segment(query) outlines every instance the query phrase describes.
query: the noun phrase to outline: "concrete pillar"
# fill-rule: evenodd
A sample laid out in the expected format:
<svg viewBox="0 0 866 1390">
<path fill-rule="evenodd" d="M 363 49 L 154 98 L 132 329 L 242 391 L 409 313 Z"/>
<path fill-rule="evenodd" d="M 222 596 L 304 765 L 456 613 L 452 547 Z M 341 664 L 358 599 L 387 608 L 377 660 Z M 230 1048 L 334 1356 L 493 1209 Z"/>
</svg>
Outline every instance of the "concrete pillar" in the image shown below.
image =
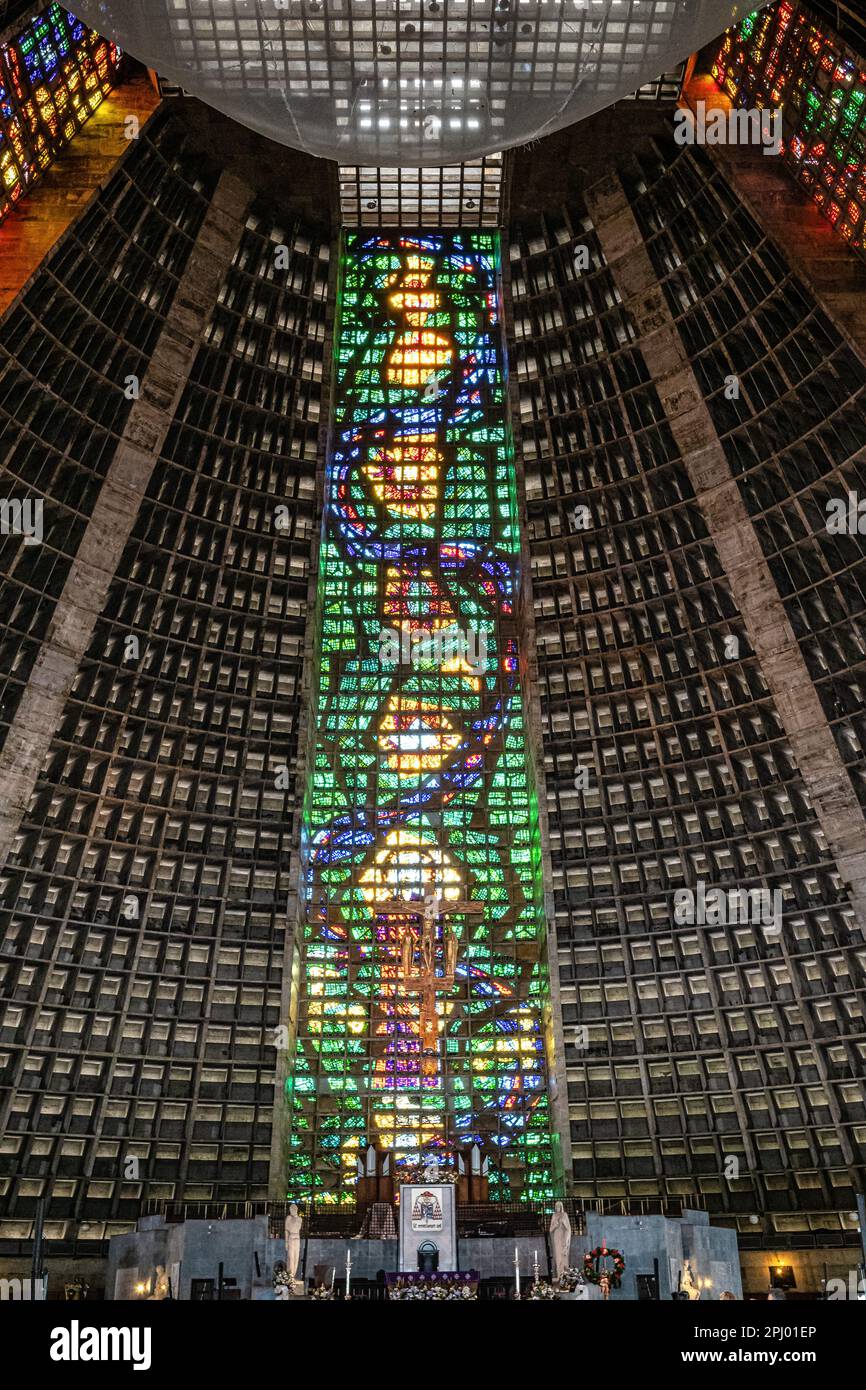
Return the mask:
<svg viewBox="0 0 866 1390">
<path fill-rule="evenodd" d="M 108 470 L 0 756 L 0 785 L 4 794 L 0 810 L 0 869 L 7 859 L 34 792 L 81 661 L 87 649 L 116 572 L 217 299 L 222 280 L 239 244 L 251 192 L 243 182 L 225 172 L 221 177 L 177 290 L 113 459 Z"/>
<path fill-rule="evenodd" d="M 723 448 L 619 178 L 612 174 L 587 191 L 587 204 L 613 277 L 639 335 L 641 352 L 649 366 L 698 503 L 791 746 L 815 814 L 844 883 L 861 930 L 866 928 L 866 823 L 852 785 Z"/>
<path fill-rule="evenodd" d="M 519 519 L 520 549 L 517 618 L 520 641 L 521 682 L 524 710 L 525 746 L 527 773 L 535 794 L 540 834 L 544 918 L 546 929 L 542 950 L 549 992 L 543 1008 L 543 1025 L 548 1072 L 548 1097 L 552 1137 L 552 1179 L 555 1191 L 567 1196 L 573 1180 L 571 1131 L 568 1102 L 568 1088 L 557 942 L 541 710 L 538 653 L 532 583 L 532 566 L 528 540 L 525 471 L 519 428 L 520 406 L 516 378 L 507 374 L 508 408 L 512 425 L 515 477 Z M 503 320 L 509 354 L 515 341 L 510 265 L 506 255 L 502 256 Z"/>
</svg>

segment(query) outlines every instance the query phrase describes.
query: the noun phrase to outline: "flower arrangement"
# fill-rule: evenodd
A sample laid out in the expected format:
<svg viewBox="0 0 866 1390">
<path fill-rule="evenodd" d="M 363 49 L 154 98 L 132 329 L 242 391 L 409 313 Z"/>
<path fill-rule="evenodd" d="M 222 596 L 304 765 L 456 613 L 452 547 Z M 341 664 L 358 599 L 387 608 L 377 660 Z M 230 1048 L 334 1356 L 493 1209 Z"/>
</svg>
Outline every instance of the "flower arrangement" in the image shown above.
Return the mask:
<svg viewBox="0 0 866 1390">
<path fill-rule="evenodd" d="M 585 1283 L 585 1277 L 583 1272 L 577 1268 L 570 1266 L 563 1270 L 559 1277 L 558 1286 L 559 1291 L 564 1292 L 573 1292 L 575 1288 Z"/>
<path fill-rule="evenodd" d="M 549 1283 L 542 1280 L 536 1279 L 533 1283 L 527 1296 L 530 1301 L 545 1301 L 556 1300 L 559 1290 Z"/>
<path fill-rule="evenodd" d="M 418 1281 L 409 1283 L 398 1283 L 390 1287 L 388 1293 L 389 1300 L 400 1301 L 477 1301 L 477 1285 L 464 1282 L 449 1281 L 425 1282 Z"/>
<path fill-rule="evenodd" d="M 586 1281 L 596 1284 L 600 1284 L 602 1276 L 607 1276 L 610 1288 L 615 1289 L 620 1287 L 623 1273 L 625 1268 L 625 1261 L 621 1252 L 603 1244 L 584 1254 L 584 1266 L 583 1273 Z M 612 1270 L 604 1269 L 601 1265 L 601 1261 L 608 1258 L 614 1262 Z"/>
<path fill-rule="evenodd" d="M 333 1288 L 325 1284 L 321 1284 L 314 1287 L 311 1292 L 310 1296 L 313 1300 L 320 1301 L 331 1301 L 334 1297 L 334 1293 Z"/>
</svg>

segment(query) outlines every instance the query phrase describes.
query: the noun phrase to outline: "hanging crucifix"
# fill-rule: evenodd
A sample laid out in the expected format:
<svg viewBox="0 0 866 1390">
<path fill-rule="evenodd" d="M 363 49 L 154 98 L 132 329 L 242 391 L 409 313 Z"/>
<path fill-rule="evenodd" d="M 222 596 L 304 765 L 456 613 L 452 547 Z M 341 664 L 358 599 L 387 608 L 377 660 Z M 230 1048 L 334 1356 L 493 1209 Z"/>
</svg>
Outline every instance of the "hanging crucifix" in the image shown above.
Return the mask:
<svg viewBox="0 0 866 1390">
<path fill-rule="evenodd" d="M 481 914 L 484 910 L 484 903 L 460 899 L 443 899 L 432 890 L 422 901 L 394 898 L 370 904 L 377 915 L 419 919 L 419 932 L 408 925 L 400 943 L 400 969 L 398 980 L 403 992 L 419 995 L 420 1011 L 421 1077 L 435 1078 L 438 1072 L 438 1052 L 439 1024 L 437 1010 L 437 995 L 450 993 L 455 983 L 459 944 L 457 934 L 446 919 L 453 915 Z M 442 973 L 437 973 L 437 947 L 441 936 Z"/>
</svg>

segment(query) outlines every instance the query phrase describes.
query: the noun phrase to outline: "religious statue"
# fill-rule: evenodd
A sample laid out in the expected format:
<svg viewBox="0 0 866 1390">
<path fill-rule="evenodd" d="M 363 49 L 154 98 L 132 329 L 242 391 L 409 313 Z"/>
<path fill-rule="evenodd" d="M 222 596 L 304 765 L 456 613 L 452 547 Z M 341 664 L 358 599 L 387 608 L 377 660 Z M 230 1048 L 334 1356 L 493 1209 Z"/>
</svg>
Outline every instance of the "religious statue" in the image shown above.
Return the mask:
<svg viewBox="0 0 866 1390">
<path fill-rule="evenodd" d="M 439 1181 L 439 1163 L 434 1159 L 428 1162 L 424 1169 L 423 1176 L 425 1182 L 431 1183 L 435 1183 Z"/>
<path fill-rule="evenodd" d="M 601 1291 L 602 1298 L 606 1301 L 609 1297 L 610 1293 L 610 1276 L 606 1273 L 601 1273 L 599 1277 L 599 1287 Z"/>
<path fill-rule="evenodd" d="M 403 992 L 420 995 L 417 1033 L 420 1043 L 422 1077 L 426 1080 L 437 1078 L 439 1071 L 439 1017 L 437 1009 L 437 995 L 450 993 L 454 989 L 460 942 L 458 934 L 445 920 L 449 914 L 484 914 L 484 903 L 457 899 L 444 900 L 436 891 L 432 876 L 420 886 L 429 889 L 422 899 L 388 898 L 370 903 L 377 914 L 405 919 L 411 916 L 420 920 L 417 934 L 409 925 L 404 927 L 395 951 L 399 964 L 398 985 Z M 442 922 L 441 937 L 441 959 L 443 973 L 437 973 L 437 955 L 440 918 Z"/>
<path fill-rule="evenodd" d="M 449 978 L 453 978 L 455 974 L 458 951 L 459 945 L 457 936 L 453 929 L 449 927 L 445 933 L 445 976 Z"/>
<path fill-rule="evenodd" d="M 554 1281 L 559 1280 L 564 1271 L 570 1264 L 570 1246 L 572 1231 L 571 1223 L 568 1215 L 564 1208 L 562 1201 L 556 1201 L 554 1211 L 550 1224 L 549 1231 L 552 1253 Z"/>
<path fill-rule="evenodd" d="M 300 1255 L 300 1239 L 303 1221 L 298 1212 L 297 1204 L 292 1203 L 285 1219 L 286 1263 L 287 1272 L 290 1280 L 294 1281 L 298 1266 Z"/>
<path fill-rule="evenodd" d="M 160 1301 L 168 1298 L 169 1292 L 169 1282 L 166 1270 L 163 1265 L 157 1264 L 154 1281 L 153 1290 L 149 1297 L 149 1301 Z"/>
<path fill-rule="evenodd" d="M 681 1292 L 685 1292 L 692 1301 L 699 1299 L 701 1295 L 701 1291 L 699 1287 L 695 1282 L 691 1268 L 690 1261 L 686 1259 L 681 1279 Z"/>
<path fill-rule="evenodd" d="M 407 980 L 411 973 L 414 953 L 414 947 L 413 934 L 411 929 L 407 929 L 403 937 L 401 945 L 401 969 L 403 977 Z"/>
<path fill-rule="evenodd" d="M 425 972 L 432 975 L 435 965 L 436 927 L 436 917 L 428 916 L 426 910 L 427 905 L 431 900 L 427 899 L 425 903 L 425 912 L 422 924 L 421 939 L 421 955 L 422 965 Z M 433 900 L 438 903 L 438 899 Z"/>
</svg>

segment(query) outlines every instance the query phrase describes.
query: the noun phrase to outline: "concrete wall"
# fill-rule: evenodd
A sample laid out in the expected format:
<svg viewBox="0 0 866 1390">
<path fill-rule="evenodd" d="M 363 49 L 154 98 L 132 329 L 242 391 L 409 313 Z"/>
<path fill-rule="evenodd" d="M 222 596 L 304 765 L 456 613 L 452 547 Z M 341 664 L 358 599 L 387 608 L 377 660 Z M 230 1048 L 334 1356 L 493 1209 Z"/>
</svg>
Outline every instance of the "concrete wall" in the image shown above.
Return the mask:
<svg viewBox="0 0 866 1390">
<path fill-rule="evenodd" d="M 49 1301 L 63 1301 L 65 1297 L 64 1284 L 80 1277 L 89 1285 L 89 1301 L 100 1301 L 104 1298 L 107 1262 L 103 1256 L 52 1257 L 50 1247 L 45 1260 L 48 1272 L 48 1286 L 47 1297 Z M 31 1274 L 31 1256 L 0 1256 L 0 1279 L 29 1279 Z"/>
<path fill-rule="evenodd" d="M 307 1280 L 313 1279 L 316 1264 L 336 1269 L 336 1283 L 344 1284 L 347 1253 L 351 1250 L 352 1266 L 352 1277 L 374 1280 L 380 1270 L 390 1273 L 396 1271 L 398 1262 L 398 1240 L 347 1240 L 336 1238 L 315 1238 L 306 1243 L 306 1259 L 303 1239 L 298 1277 L 305 1276 Z"/>
<path fill-rule="evenodd" d="M 514 1247 L 519 1251 L 521 1279 L 525 1284 L 531 1281 L 536 1251 L 541 1277 L 549 1277 L 548 1254 L 543 1236 L 514 1238 L 460 1238 L 459 1243 L 458 1267 L 460 1271 L 477 1270 L 482 1278 L 514 1278 Z M 396 1272 L 398 1259 L 398 1241 L 383 1241 L 324 1239 L 310 1239 L 307 1245 L 306 1276 L 312 1278 L 315 1264 L 336 1267 L 338 1283 L 345 1278 L 346 1253 L 351 1248 L 353 1277 L 374 1279 L 379 1271 Z M 576 1260 L 582 1260 L 582 1248 Z"/>
<path fill-rule="evenodd" d="M 800 1250 L 787 1250 L 782 1247 L 769 1250 L 742 1252 L 741 1257 L 744 1293 L 766 1296 L 770 1283 L 770 1268 L 777 1265 L 791 1266 L 796 1283 L 794 1294 L 818 1297 L 823 1291 L 822 1280 L 841 1279 L 847 1287 L 853 1273 L 855 1282 L 859 1253 L 855 1247 Z"/>
<path fill-rule="evenodd" d="M 285 1242 L 269 1238 L 266 1217 L 249 1220 L 194 1221 L 168 1226 L 157 1218 L 142 1219 L 136 1232 L 112 1239 L 106 1281 L 106 1297 L 120 1300 L 140 1298 L 135 1285 L 154 1281 L 157 1265 L 163 1265 L 170 1276 L 175 1297 L 188 1300 L 194 1278 L 216 1279 L 221 1261 L 225 1278 L 235 1278 L 242 1299 L 270 1298 L 274 1263 L 285 1259 Z M 587 1235 L 572 1237 L 571 1263 L 580 1269 L 585 1251 L 605 1242 L 625 1255 L 626 1265 L 622 1288 L 610 1295 L 617 1300 L 637 1298 L 637 1273 L 653 1274 L 653 1258 L 659 1259 L 660 1297 L 669 1300 L 685 1260 L 690 1260 L 694 1279 L 712 1281 L 706 1296 L 714 1300 L 726 1289 L 741 1297 L 742 1290 L 735 1231 L 711 1225 L 705 1212 L 687 1212 L 681 1221 L 660 1217 L 603 1217 L 587 1214 Z M 398 1241 L 302 1238 L 299 1276 L 312 1281 L 317 1265 L 336 1271 L 335 1283 L 343 1285 L 347 1254 L 351 1251 L 353 1279 L 375 1280 L 380 1272 L 395 1273 L 398 1261 Z M 536 1263 L 542 1278 L 550 1275 L 548 1249 L 543 1235 L 517 1238 L 467 1238 L 459 1241 L 459 1270 L 477 1270 L 482 1278 L 513 1279 L 516 1248 L 524 1287 L 530 1283 Z"/>
<path fill-rule="evenodd" d="M 234 1279 L 242 1299 L 259 1298 L 271 1291 L 273 1264 L 285 1258 L 285 1242 L 269 1238 L 267 1217 L 259 1217 L 251 1220 L 191 1221 L 174 1225 L 161 1224 L 158 1218 L 144 1218 L 136 1232 L 111 1239 L 106 1285 L 107 1299 L 126 1300 L 141 1298 L 135 1287 L 142 1282 L 152 1286 L 158 1264 L 164 1266 L 171 1280 L 173 1297 L 189 1300 L 193 1279 L 213 1279 L 215 1287 L 221 1262 L 224 1279 Z"/>
<path fill-rule="evenodd" d="M 742 1284 L 735 1231 L 710 1225 L 706 1212 L 686 1212 L 681 1220 L 659 1216 L 625 1217 L 601 1216 L 587 1212 L 587 1235 L 580 1240 L 581 1254 L 575 1258 L 575 1240 L 572 1241 L 572 1263 L 580 1263 L 583 1252 L 605 1243 L 623 1254 L 626 1265 L 621 1288 L 611 1292 L 611 1299 L 632 1300 L 637 1298 L 637 1274 L 654 1274 L 654 1258 L 659 1261 L 659 1292 L 662 1302 L 670 1299 L 686 1260 L 690 1261 L 695 1282 L 710 1280 L 710 1287 L 702 1296 L 714 1301 L 726 1290 L 742 1297 Z"/>
</svg>

